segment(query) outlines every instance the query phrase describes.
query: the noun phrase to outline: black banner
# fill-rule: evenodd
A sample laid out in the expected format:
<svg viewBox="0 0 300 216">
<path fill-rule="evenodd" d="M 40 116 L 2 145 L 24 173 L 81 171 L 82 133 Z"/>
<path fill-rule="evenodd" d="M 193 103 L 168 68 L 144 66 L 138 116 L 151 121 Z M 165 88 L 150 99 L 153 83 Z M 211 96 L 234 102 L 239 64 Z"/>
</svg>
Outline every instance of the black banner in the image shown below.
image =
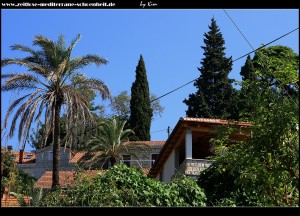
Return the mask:
<svg viewBox="0 0 300 216">
<path fill-rule="evenodd" d="M 269 9 L 280 8 L 284 9 L 289 8 L 297 8 L 299 7 L 296 0 L 275 1 L 263 0 L 258 1 L 256 0 L 249 1 L 233 0 L 216 0 L 212 1 L 194 0 L 179 0 L 171 2 L 160 0 L 111 0 L 105 1 L 94 0 L 96 1 L 90 0 L 74 1 L 44 0 L 40 2 L 24 1 L 16 1 L 5 0 L 1 2 L 1 8 L 20 9 L 49 8 L 61 9 L 72 8 L 81 8 L 104 9 L 219 9 L 234 8 L 238 9 L 247 8 L 254 8 Z"/>
</svg>

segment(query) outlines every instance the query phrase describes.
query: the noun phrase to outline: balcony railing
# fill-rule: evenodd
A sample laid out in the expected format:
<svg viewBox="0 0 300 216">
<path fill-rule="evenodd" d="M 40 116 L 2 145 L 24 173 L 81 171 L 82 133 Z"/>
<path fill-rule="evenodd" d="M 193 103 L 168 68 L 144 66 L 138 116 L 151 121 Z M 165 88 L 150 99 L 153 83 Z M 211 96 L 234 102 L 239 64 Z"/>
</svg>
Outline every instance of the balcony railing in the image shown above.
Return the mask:
<svg viewBox="0 0 300 216">
<path fill-rule="evenodd" d="M 200 173 L 201 172 L 210 166 L 213 162 L 212 160 L 202 159 L 185 159 L 181 165 L 180 166 L 176 174 L 182 174 L 194 177 L 198 176 Z"/>
<path fill-rule="evenodd" d="M 143 169 L 141 168 L 151 168 L 155 160 L 120 160 L 120 163 L 128 164 L 131 167 Z"/>
</svg>

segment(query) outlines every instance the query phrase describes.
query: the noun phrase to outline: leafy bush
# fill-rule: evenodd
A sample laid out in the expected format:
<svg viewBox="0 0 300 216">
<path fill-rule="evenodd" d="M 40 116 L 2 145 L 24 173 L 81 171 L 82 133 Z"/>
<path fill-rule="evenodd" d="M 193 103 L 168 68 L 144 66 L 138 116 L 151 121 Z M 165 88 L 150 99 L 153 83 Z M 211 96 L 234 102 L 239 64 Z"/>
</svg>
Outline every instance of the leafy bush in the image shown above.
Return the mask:
<svg viewBox="0 0 300 216">
<path fill-rule="evenodd" d="M 92 179 L 83 175 L 79 175 L 75 187 L 48 193 L 41 204 L 44 206 L 119 206 L 123 207 L 130 206 L 205 206 L 206 197 L 202 189 L 198 186 L 194 180 L 184 177 L 177 179 L 173 179 L 168 185 L 147 177 L 140 170 L 133 168 L 129 168 L 125 165 L 121 164 L 114 167 L 99 175 Z"/>
<path fill-rule="evenodd" d="M 197 185 L 196 181 L 184 175 L 175 178 L 167 185 L 169 186 L 169 190 L 173 191 L 177 191 L 179 192 L 179 196 L 187 206 L 206 206 L 206 196 L 203 189 L 202 189 Z"/>
</svg>

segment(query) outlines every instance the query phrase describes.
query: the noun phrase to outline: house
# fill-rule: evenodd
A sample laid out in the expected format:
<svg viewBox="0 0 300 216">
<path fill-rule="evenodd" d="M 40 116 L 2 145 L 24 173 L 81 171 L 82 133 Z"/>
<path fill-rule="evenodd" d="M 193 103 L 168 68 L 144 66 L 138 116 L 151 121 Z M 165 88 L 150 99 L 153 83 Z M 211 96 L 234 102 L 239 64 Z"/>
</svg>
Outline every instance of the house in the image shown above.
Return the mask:
<svg viewBox="0 0 300 216">
<path fill-rule="evenodd" d="M 15 158 L 16 163 L 17 161 L 16 168 L 22 170 L 38 179 L 47 171 L 45 170 L 52 170 L 53 166 L 53 151 L 52 146 L 48 146 L 39 150 L 35 153 L 32 153 L 24 152 L 24 158 L 22 159 L 22 163 L 20 163 L 19 157 L 19 153 L 15 154 L 16 160 Z M 60 165 L 59 169 L 62 170 L 70 170 L 74 169 L 74 165 L 69 163 L 72 157 L 72 153 L 70 149 L 68 148 L 61 147 L 60 150 Z M 25 158 L 30 154 L 33 159 L 29 161 L 27 161 L 27 163 Z"/>
<path fill-rule="evenodd" d="M 149 168 L 150 169 L 158 155 L 161 149 L 165 143 L 165 141 L 130 141 L 130 144 L 142 144 L 148 146 L 148 148 L 143 149 L 132 147 L 127 150 L 130 152 L 135 152 L 133 153 L 139 157 L 134 159 L 133 155 L 127 154 L 122 155 L 122 159 L 120 162 L 125 164 L 130 167 L 133 167 L 141 169 L 144 173 L 148 173 Z M 70 159 L 70 163 L 77 164 L 84 164 L 97 152 L 91 152 L 81 151 L 76 153 L 75 153 L 71 160 Z M 110 164 L 105 164 L 104 168 L 108 168 Z M 125 145 L 127 144 L 126 142 Z"/>
<path fill-rule="evenodd" d="M 53 167 L 53 151 L 52 146 L 48 146 L 39 150 L 35 153 L 31 152 L 23 152 L 23 157 L 20 161 L 20 152 L 13 152 L 13 155 L 17 168 L 33 176 L 37 179 L 39 179 L 43 176 L 46 171 L 51 171 Z M 137 152 L 139 159 L 134 158 L 130 155 L 123 155 L 123 159 L 120 163 L 124 163 L 131 167 L 140 168 L 145 174 L 150 169 L 158 155 L 165 142 L 166 141 L 134 141 L 134 143 L 140 143 L 148 145 L 149 147 L 146 152 Z M 73 152 L 68 148 L 60 147 L 60 165 L 59 169 L 62 171 L 68 171 L 75 170 L 77 164 L 85 164 L 90 153 L 85 151 Z M 132 151 L 135 149 L 131 149 Z"/>
<path fill-rule="evenodd" d="M 226 125 L 238 129 L 238 133 L 233 134 L 230 138 L 234 140 L 245 140 L 249 138 L 249 127 L 252 125 L 248 122 L 230 122 L 226 120 L 202 118 L 192 118 L 186 117 L 184 118 L 180 118 L 159 154 L 155 162 L 149 171 L 148 176 L 157 179 L 166 183 L 170 181 L 171 177 L 179 173 L 196 178 L 200 172 L 211 165 L 213 162 L 206 157 L 213 155 L 214 151 L 209 142 L 211 138 L 215 137 L 217 131 L 220 126 L 224 126 Z"/>
</svg>

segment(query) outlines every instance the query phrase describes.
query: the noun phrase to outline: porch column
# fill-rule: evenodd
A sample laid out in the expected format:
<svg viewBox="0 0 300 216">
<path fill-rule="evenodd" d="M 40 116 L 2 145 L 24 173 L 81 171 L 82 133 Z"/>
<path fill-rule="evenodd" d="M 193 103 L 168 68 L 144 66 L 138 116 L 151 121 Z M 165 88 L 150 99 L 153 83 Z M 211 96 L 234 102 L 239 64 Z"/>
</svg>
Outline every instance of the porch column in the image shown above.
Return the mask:
<svg viewBox="0 0 300 216">
<path fill-rule="evenodd" d="M 186 155 L 185 156 L 186 159 L 192 159 L 192 131 L 190 129 L 186 129 L 185 144 L 185 151 Z"/>
</svg>

